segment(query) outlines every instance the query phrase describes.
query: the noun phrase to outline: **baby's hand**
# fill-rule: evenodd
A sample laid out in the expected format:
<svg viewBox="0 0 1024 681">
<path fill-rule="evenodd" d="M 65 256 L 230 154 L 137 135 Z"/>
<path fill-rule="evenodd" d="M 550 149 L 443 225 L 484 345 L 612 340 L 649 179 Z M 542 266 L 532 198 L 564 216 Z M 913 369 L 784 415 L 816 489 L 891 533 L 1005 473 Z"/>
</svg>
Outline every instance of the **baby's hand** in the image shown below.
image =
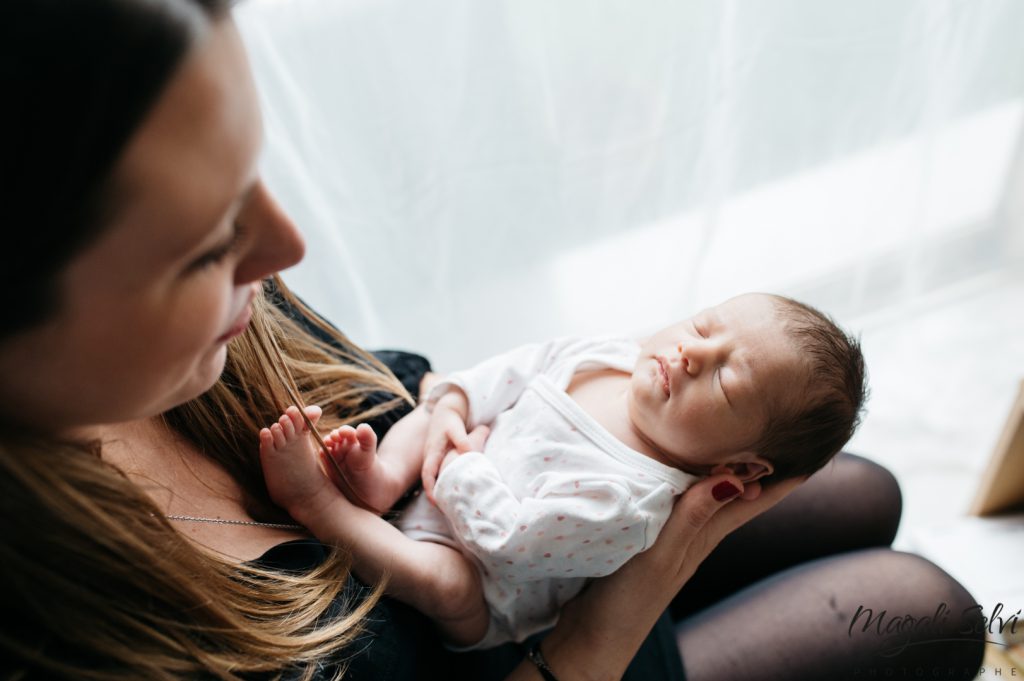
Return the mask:
<svg viewBox="0 0 1024 681">
<path fill-rule="evenodd" d="M 424 458 L 421 475 L 424 491 L 430 500 L 434 502 L 433 490 L 443 461 L 451 448 L 460 453 L 471 451 L 473 447 L 466 430 L 466 421 L 468 414 L 468 401 L 464 393 L 458 389 L 452 389 L 435 404 L 431 412 L 429 425 L 424 447 Z"/>
<path fill-rule="evenodd" d="M 479 452 L 483 451 L 486 440 L 490 433 L 490 428 L 484 425 L 479 425 L 467 435 L 470 445 L 469 451 L 474 451 Z M 456 458 L 465 452 L 460 452 L 455 449 L 449 449 L 441 462 L 439 469 L 435 475 L 435 479 L 440 476 L 440 472 Z"/>
<path fill-rule="evenodd" d="M 313 443 L 306 423 L 297 407 L 291 405 L 277 422 L 259 432 L 259 451 L 266 484 L 272 500 L 280 506 L 292 513 L 331 486 L 330 482 L 323 473 L 318 462 L 317 448 Z M 322 414 L 320 407 L 310 406 L 305 409 L 307 418 L 315 425 Z"/>
</svg>

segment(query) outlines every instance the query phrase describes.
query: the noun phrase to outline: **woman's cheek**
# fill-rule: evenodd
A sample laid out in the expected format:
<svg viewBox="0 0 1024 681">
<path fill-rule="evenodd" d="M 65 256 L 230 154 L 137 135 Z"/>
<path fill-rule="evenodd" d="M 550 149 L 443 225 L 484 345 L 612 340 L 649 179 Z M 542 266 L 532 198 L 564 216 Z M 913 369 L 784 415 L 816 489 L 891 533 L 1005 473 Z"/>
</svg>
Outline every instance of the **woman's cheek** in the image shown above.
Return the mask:
<svg viewBox="0 0 1024 681">
<path fill-rule="evenodd" d="M 200 352 L 212 350 L 216 344 L 216 339 L 226 331 L 230 321 L 228 319 L 231 303 L 231 286 L 221 284 L 214 287 L 208 279 L 206 282 L 198 281 L 179 296 L 176 302 L 167 327 L 175 341 L 172 345 L 180 352 Z"/>
</svg>

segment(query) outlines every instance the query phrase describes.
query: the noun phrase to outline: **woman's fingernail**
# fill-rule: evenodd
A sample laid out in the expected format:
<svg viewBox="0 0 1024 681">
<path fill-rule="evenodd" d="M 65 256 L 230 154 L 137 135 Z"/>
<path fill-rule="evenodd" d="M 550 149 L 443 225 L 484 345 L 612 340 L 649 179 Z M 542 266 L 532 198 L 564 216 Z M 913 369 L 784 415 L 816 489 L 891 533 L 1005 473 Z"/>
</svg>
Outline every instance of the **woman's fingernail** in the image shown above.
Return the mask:
<svg viewBox="0 0 1024 681">
<path fill-rule="evenodd" d="M 740 490 L 729 481 L 722 481 L 713 487 L 712 492 L 713 498 L 717 501 L 724 501 L 732 498 L 740 494 Z"/>
</svg>

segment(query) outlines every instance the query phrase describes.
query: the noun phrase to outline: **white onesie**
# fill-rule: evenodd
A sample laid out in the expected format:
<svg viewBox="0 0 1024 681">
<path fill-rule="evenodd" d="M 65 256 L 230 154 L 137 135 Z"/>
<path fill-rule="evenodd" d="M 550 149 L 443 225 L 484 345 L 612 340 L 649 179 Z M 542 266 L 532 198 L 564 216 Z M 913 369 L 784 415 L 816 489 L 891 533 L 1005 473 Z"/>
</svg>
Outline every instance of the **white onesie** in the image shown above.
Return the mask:
<svg viewBox="0 0 1024 681">
<path fill-rule="evenodd" d="M 472 558 L 481 570 L 484 595 L 492 615 L 487 636 L 473 648 L 491 647 L 510 640 L 517 641 L 555 624 L 561 605 L 581 590 L 587 578 L 608 575 L 653 543 L 667 519 L 674 498 L 698 479 L 625 446 L 588 415 L 565 391 L 576 371 L 611 367 L 631 374 L 640 348 L 633 339 L 564 339 L 524 346 L 447 377 L 428 394 L 428 409 L 452 386 L 459 386 L 469 398 L 468 430 L 485 423 L 492 428 L 483 452 L 468 452 L 454 459 L 442 470 L 435 487 L 436 508 L 421 494 L 400 518 L 399 528 L 411 538 L 450 544 Z"/>
</svg>

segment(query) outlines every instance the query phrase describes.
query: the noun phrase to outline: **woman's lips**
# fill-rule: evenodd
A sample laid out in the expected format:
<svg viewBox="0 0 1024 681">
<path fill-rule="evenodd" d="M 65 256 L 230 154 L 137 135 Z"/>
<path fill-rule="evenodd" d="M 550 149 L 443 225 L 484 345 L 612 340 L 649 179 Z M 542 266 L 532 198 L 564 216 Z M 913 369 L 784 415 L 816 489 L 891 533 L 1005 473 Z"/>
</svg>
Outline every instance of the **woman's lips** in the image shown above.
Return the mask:
<svg viewBox="0 0 1024 681">
<path fill-rule="evenodd" d="M 222 343 L 228 341 L 244 332 L 252 316 L 252 310 L 251 306 L 247 306 L 243 310 L 238 320 L 230 329 L 217 339 L 217 343 Z"/>
<path fill-rule="evenodd" d="M 666 397 L 670 397 L 670 385 L 668 371 L 664 358 L 659 357 L 655 357 L 656 362 L 657 362 L 662 382 L 662 388 Z"/>
<path fill-rule="evenodd" d="M 219 344 L 228 341 L 244 332 L 251 319 L 252 313 L 252 302 L 255 296 L 256 291 L 255 287 L 251 287 L 245 301 L 244 305 L 236 317 L 234 322 L 230 328 L 215 341 Z"/>
</svg>

